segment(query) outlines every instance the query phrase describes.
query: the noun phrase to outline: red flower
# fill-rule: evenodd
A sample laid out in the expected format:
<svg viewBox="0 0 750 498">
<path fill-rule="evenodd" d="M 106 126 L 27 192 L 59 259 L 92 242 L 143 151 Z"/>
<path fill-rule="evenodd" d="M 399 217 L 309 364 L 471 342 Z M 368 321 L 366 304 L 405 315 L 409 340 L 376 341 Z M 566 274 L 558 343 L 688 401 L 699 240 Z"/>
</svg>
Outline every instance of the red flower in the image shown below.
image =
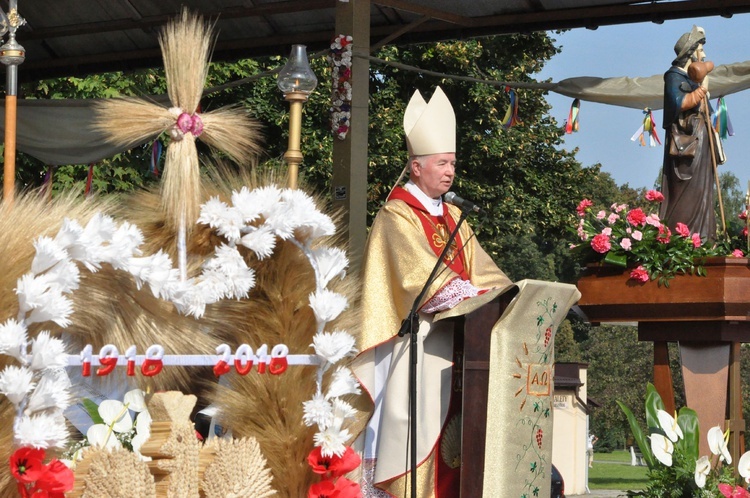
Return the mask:
<svg viewBox="0 0 750 498">
<path fill-rule="evenodd" d="M 646 193 L 645 197 L 648 201 L 657 202 L 661 202 L 665 199 L 662 193 L 658 191 L 654 190 L 650 190 Z"/>
<path fill-rule="evenodd" d="M 361 461 L 360 457 L 351 447 L 347 447 L 345 453 L 341 456 L 333 455 L 329 457 L 322 456 L 321 447 L 317 447 L 312 450 L 308 456 L 308 463 L 314 472 L 318 474 L 324 475 L 328 474 L 332 477 L 336 477 L 341 476 L 357 468 Z"/>
<path fill-rule="evenodd" d="M 318 483 L 313 484 L 310 488 L 308 492 L 308 498 L 333 498 L 336 491 L 334 483 L 329 480 L 325 480 Z"/>
<path fill-rule="evenodd" d="M 647 217 L 641 208 L 636 208 L 629 211 L 626 218 L 628 222 L 632 225 L 637 226 L 641 226 L 645 225 Z"/>
<path fill-rule="evenodd" d="M 719 483 L 718 487 L 720 491 L 725 497 L 730 498 L 750 498 L 750 493 L 746 490 L 740 486 L 732 487 L 731 485 L 723 483 Z"/>
<path fill-rule="evenodd" d="M 46 471 L 46 466 L 42 463 L 46 453 L 43 449 L 39 449 L 28 447 L 21 447 L 11 455 L 10 460 L 11 473 L 16 480 L 20 483 L 33 483 L 43 475 Z"/>
<path fill-rule="evenodd" d="M 679 222 L 678 222 L 675 227 L 676 232 L 683 237 L 687 238 L 689 236 L 690 232 L 688 226 L 683 223 Z"/>
<path fill-rule="evenodd" d="M 649 273 L 645 270 L 643 266 L 639 266 L 632 270 L 630 274 L 630 279 L 636 280 L 636 281 L 644 283 L 649 281 Z"/>
<path fill-rule="evenodd" d="M 74 486 L 74 475 L 72 470 L 59 460 L 56 459 L 51 461 L 47 467 L 47 471 L 37 480 L 36 487 L 49 493 L 50 498 L 57 495 L 63 496 L 64 492 L 72 490 Z"/>
<path fill-rule="evenodd" d="M 576 209 L 577 212 L 579 216 L 584 216 L 587 208 L 592 206 L 593 202 L 591 200 L 587 199 L 583 199 L 579 204 Z"/>
<path fill-rule="evenodd" d="M 739 219 L 742 220 L 746 220 L 747 218 L 747 210 L 743 210 L 738 216 Z"/>
<path fill-rule="evenodd" d="M 594 236 L 591 242 L 591 246 L 595 251 L 603 254 L 609 251 L 611 247 L 610 239 L 608 235 L 603 234 L 599 234 Z"/>
<path fill-rule="evenodd" d="M 748 233 L 748 229 L 747 227 L 743 227 L 741 234 L 743 237 L 747 237 Z"/>
<path fill-rule="evenodd" d="M 336 480 L 335 486 L 336 494 L 332 496 L 336 498 L 362 498 L 362 494 L 360 486 L 356 483 L 343 477 L 341 477 Z"/>
<path fill-rule="evenodd" d="M 659 227 L 659 233 L 656 240 L 664 244 L 668 244 L 670 241 L 671 234 L 671 230 L 667 227 L 663 225 Z"/>
</svg>

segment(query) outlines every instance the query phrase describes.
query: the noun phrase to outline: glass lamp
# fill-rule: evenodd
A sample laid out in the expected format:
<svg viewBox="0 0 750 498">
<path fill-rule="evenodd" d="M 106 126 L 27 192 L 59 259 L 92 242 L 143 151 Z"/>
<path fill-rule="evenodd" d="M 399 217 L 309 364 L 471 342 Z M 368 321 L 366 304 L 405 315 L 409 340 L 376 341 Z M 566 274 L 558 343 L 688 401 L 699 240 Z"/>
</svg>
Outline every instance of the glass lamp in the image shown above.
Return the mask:
<svg viewBox="0 0 750 498">
<path fill-rule="evenodd" d="M 305 45 L 293 45 L 289 58 L 285 65 L 278 74 L 277 81 L 277 86 L 285 95 L 291 92 L 301 92 L 308 94 L 312 92 L 317 85 L 317 79 L 309 64 Z"/>
<path fill-rule="evenodd" d="M 302 106 L 317 84 L 317 79 L 309 64 L 305 45 L 293 45 L 290 56 L 287 62 L 278 74 L 277 85 L 290 105 L 289 130 L 289 143 L 284 158 L 288 166 L 288 187 L 296 190 L 299 166 L 303 158 L 300 148 Z"/>
</svg>

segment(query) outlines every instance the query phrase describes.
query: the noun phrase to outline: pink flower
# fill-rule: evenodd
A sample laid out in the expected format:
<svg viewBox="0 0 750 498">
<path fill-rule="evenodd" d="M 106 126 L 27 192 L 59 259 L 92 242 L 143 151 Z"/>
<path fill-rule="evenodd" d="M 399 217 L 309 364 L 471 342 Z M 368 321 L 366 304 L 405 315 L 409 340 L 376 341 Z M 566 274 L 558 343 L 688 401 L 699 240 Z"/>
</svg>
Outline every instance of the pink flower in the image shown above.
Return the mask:
<svg viewBox="0 0 750 498">
<path fill-rule="evenodd" d="M 747 237 L 748 233 L 748 229 L 747 227 L 743 227 L 741 234 L 743 237 Z"/>
<path fill-rule="evenodd" d="M 603 234 L 599 234 L 594 236 L 591 242 L 591 246 L 595 251 L 603 254 L 607 252 L 611 249 L 611 245 L 609 236 Z"/>
<path fill-rule="evenodd" d="M 690 233 L 688 226 L 683 223 L 679 222 L 678 222 L 675 227 L 676 232 L 683 237 L 688 237 Z"/>
<path fill-rule="evenodd" d="M 744 257 L 744 255 L 743 251 L 739 249 L 734 249 L 736 250 L 733 250 L 731 255 L 734 257 Z"/>
<path fill-rule="evenodd" d="M 618 213 L 628 208 L 626 204 L 619 204 L 615 203 L 611 205 L 611 209 L 616 212 Z"/>
<path fill-rule="evenodd" d="M 750 493 L 746 490 L 740 486 L 732 487 L 731 485 L 724 483 L 719 483 L 718 487 L 723 496 L 729 498 L 750 498 Z"/>
<path fill-rule="evenodd" d="M 579 216 L 584 216 L 587 209 L 593 205 L 592 201 L 588 199 L 583 199 L 578 205 L 576 209 L 577 212 Z"/>
<path fill-rule="evenodd" d="M 671 230 L 667 227 L 663 225 L 659 226 L 659 233 L 657 236 L 657 241 L 664 244 L 668 244 L 670 241 L 671 234 Z"/>
<path fill-rule="evenodd" d="M 641 264 L 638 267 L 632 270 L 630 274 L 630 278 L 639 282 L 644 283 L 649 281 L 649 277 L 648 273 Z"/>
<path fill-rule="evenodd" d="M 636 208 L 630 211 L 629 211 L 626 218 L 628 222 L 632 225 L 637 226 L 643 226 L 646 222 L 646 216 L 644 212 L 640 208 Z"/>
<path fill-rule="evenodd" d="M 742 220 L 746 220 L 747 218 L 747 209 L 745 210 L 743 210 L 738 216 L 739 219 Z"/>
<path fill-rule="evenodd" d="M 600 220 L 605 218 L 607 216 L 605 211 L 603 210 L 601 210 L 597 213 L 596 218 L 596 219 Z"/>
<path fill-rule="evenodd" d="M 589 236 L 588 235 L 585 231 L 584 228 L 584 219 L 580 219 L 579 225 L 578 225 L 577 229 L 577 233 L 579 237 L 582 241 L 588 240 Z"/>
<path fill-rule="evenodd" d="M 612 231 L 611 227 L 607 227 L 603 229 L 601 233 L 605 235 L 610 236 L 612 235 Z"/>
<path fill-rule="evenodd" d="M 696 233 L 693 233 L 691 237 L 694 248 L 699 248 L 702 244 L 700 234 Z"/>
<path fill-rule="evenodd" d="M 646 193 L 645 197 L 648 201 L 655 202 L 661 202 L 665 199 L 662 193 L 658 191 L 654 190 L 650 190 Z"/>
<path fill-rule="evenodd" d="M 630 251 L 632 244 L 630 239 L 628 238 L 623 238 L 621 242 L 620 241 L 620 246 L 626 251 Z"/>
<path fill-rule="evenodd" d="M 637 241 L 641 241 L 642 239 L 642 232 L 638 230 L 636 230 L 632 232 L 632 238 Z"/>
<path fill-rule="evenodd" d="M 661 221 L 657 214 L 652 213 L 647 216 L 646 220 L 646 224 L 659 228 L 661 225 Z"/>
<path fill-rule="evenodd" d="M 620 217 L 619 215 L 615 213 L 611 213 L 608 218 L 608 223 L 611 225 L 615 223 Z"/>
</svg>

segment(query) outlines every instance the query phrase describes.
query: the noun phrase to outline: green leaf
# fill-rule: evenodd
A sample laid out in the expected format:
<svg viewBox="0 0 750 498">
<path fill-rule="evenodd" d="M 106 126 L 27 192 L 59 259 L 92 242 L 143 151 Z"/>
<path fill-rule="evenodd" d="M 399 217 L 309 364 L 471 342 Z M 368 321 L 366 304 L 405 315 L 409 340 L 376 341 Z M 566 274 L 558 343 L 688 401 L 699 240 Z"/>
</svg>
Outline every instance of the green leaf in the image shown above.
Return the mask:
<svg viewBox="0 0 750 498">
<path fill-rule="evenodd" d="M 698 417 L 695 411 L 686 407 L 680 409 L 677 422 L 683 433 L 684 437 L 676 445 L 679 449 L 680 447 L 686 456 L 693 461 L 699 459 L 700 431 Z"/>
<path fill-rule="evenodd" d="M 627 267 L 627 256 L 624 254 L 614 254 L 611 250 L 605 255 L 604 262 L 607 263 L 623 267 Z"/>
<path fill-rule="evenodd" d="M 86 398 L 82 398 L 82 403 L 84 408 L 87 412 L 91 419 L 94 424 L 103 424 L 104 422 L 99 414 L 98 410 L 99 406 L 94 402 L 90 399 Z"/>
<path fill-rule="evenodd" d="M 617 404 L 626 416 L 633 436 L 638 446 L 649 469 L 653 468 L 655 464 L 655 460 L 652 453 L 648 439 L 644 434 L 635 417 L 630 409 L 620 401 L 616 401 Z"/>
</svg>

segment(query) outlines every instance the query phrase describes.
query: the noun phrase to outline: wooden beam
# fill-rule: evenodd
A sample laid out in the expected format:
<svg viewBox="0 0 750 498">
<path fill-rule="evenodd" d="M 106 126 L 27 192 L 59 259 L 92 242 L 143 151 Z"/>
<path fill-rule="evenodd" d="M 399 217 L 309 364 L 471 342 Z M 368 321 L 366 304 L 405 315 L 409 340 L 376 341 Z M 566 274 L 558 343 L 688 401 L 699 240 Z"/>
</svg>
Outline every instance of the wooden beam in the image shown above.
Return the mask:
<svg viewBox="0 0 750 498">
<path fill-rule="evenodd" d="M 145 30 L 163 25 L 177 13 L 158 15 L 145 17 L 138 19 L 119 19 L 108 21 L 96 22 L 46 28 L 40 28 L 23 32 L 23 40 L 32 40 L 56 38 L 101 33 L 116 32 L 132 30 Z M 336 8 L 336 0 L 288 0 L 290 1 L 276 2 L 250 7 L 236 7 L 202 13 L 205 18 L 233 19 L 295 13 Z"/>
<path fill-rule="evenodd" d="M 426 16 L 423 16 L 418 19 L 385 37 L 376 43 L 371 45 L 370 49 L 370 53 L 376 52 L 377 50 L 403 35 L 404 34 L 411 31 L 418 26 L 430 20 L 430 18 Z"/>
<path fill-rule="evenodd" d="M 454 24 L 464 26 L 472 26 L 472 19 L 467 17 L 436 9 L 408 2 L 404 0 L 373 0 L 372 3 L 382 6 L 390 7 L 398 10 L 417 14 L 428 17 L 433 19 L 445 21 Z"/>
</svg>

